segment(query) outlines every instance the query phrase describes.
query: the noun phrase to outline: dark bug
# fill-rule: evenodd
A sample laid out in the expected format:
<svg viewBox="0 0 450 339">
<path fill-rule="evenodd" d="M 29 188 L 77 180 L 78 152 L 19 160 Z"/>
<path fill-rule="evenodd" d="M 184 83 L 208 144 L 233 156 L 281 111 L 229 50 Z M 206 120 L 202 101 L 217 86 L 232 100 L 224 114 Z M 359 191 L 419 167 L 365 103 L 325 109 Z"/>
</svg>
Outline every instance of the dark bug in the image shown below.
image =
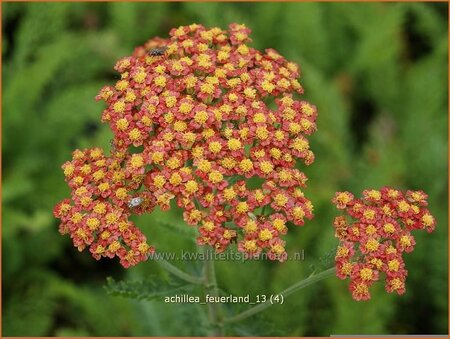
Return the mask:
<svg viewBox="0 0 450 339">
<path fill-rule="evenodd" d="M 160 56 L 164 55 L 164 54 L 167 49 L 167 47 L 161 47 L 157 48 L 154 48 L 149 51 L 149 55 L 152 56 Z"/>
<path fill-rule="evenodd" d="M 112 139 L 110 141 L 111 152 L 112 151 L 114 152 L 116 149 L 115 141 L 116 140 Z"/>
</svg>

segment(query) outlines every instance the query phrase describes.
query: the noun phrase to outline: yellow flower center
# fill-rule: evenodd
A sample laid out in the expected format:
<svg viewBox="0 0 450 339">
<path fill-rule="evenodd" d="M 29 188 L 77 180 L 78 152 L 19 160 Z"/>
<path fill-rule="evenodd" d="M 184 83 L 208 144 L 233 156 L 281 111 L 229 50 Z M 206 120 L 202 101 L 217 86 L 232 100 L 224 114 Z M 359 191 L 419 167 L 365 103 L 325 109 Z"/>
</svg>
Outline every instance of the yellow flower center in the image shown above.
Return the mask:
<svg viewBox="0 0 450 339">
<path fill-rule="evenodd" d="M 388 262 L 388 267 L 390 271 L 395 271 L 395 272 L 399 270 L 400 266 L 400 264 L 398 260 L 397 259 L 393 259 Z"/>
<path fill-rule="evenodd" d="M 98 189 L 102 192 L 103 192 L 107 191 L 110 187 L 109 183 L 101 183 L 98 187 Z"/>
<path fill-rule="evenodd" d="M 278 193 L 274 198 L 276 205 L 283 207 L 287 204 L 288 200 L 288 199 L 284 194 Z"/>
<path fill-rule="evenodd" d="M 198 191 L 198 186 L 197 182 L 193 180 L 189 180 L 185 185 L 185 188 L 188 193 L 196 193 L 194 192 Z"/>
<path fill-rule="evenodd" d="M 398 278 L 394 278 L 391 282 L 391 286 L 393 290 L 398 290 L 403 288 L 404 287 L 404 283 Z"/>
<path fill-rule="evenodd" d="M 218 183 L 222 181 L 223 180 L 223 176 L 219 171 L 215 170 L 214 170 L 210 172 L 208 177 L 211 182 L 214 183 Z"/>
<path fill-rule="evenodd" d="M 244 159 L 240 162 L 239 166 L 240 168 L 243 172 L 248 172 L 252 170 L 253 168 L 253 164 L 251 160 L 249 159 Z"/>
<path fill-rule="evenodd" d="M 366 234 L 368 235 L 372 235 L 376 233 L 376 231 L 377 231 L 375 226 L 371 224 L 366 228 Z"/>
<path fill-rule="evenodd" d="M 99 227 L 100 223 L 100 221 L 96 218 L 88 218 L 86 222 L 86 223 L 90 230 L 95 230 Z"/>
<path fill-rule="evenodd" d="M 160 175 L 156 175 L 153 180 L 154 184 L 157 188 L 161 188 L 165 185 L 166 181 L 167 180 L 163 177 L 165 176 Z"/>
<path fill-rule="evenodd" d="M 181 178 L 180 174 L 175 172 L 175 173 L 172 174 L 169 180 L 170 183 L 175 186 L 179 185 L 182 181 L 182 176 Z"/>
<path fill-rule="evenodd" d="M 139 140 L 141 137 L 142 136 L 140 130 L 136 128 L 135 128 L 131 130 L 128 135 L 129 135 L 130 140 L 135 141 Z"/>
<path fill-rule="evenodd" d="M 434 223 L 434 217 L 432 215 L 428 214 L 424 214 L 422 217 L 422 221 L 425 226 L 428 227 L 432 226 Z"/>
<path fill-rule="evenodd" d="M 254 220 L 250 220 L 245 224 L 244 229 L 245 233 L 250 234 L 250 233 L 254 233 L 257 229 L 257 225 L 255 221 Z"/>
<path fill-rule="evenodd" d="M 372 280 L 373 276 L 373 270 L 369 268 L 364 268 L 360 270 L 360 276 L 362 280 Z"/>
<path fill-rule="evenodd" d="M 227 144 L 229 149 L 232 151 L 235 151 L 241 149 L 242 145 L 239 139 L 233 138 L 229 140 L 228 140 Z"/>
<path fill-rule="evenodd" d="M 74 224 L 77 224 L 82 220 L 83 216 L 80 212 L 77 212 L 72 215 L 71 220 Z"/>
<path fill-rule="evenodd" d="M 201 170 L 202 172 L 209 173 L 207 172 L 211 171 L 211 163 L 207 160 L 203 159 L 199 161 L 197 166 L 199 170 Z"/>
<path fill-rule="evenodd" d="M 273 238 L 273 234 L 268 229 L 264 229 L 260 231 L 258 236 L 261 241 L 265 241 L 269 240 Z"/>
<path fill-rule="evenodd" d="M 400 238 L 400 243 L 404 246 L 408 247 L 411 246 L 411 240 L 409 236 L 405 235 Z"/>
<path fill-rule="evenodd" d="M 157 76 L 154 80 L 155 85 L 162 88 L 165 87 L 166 83 L 166 78 L 162 75 L 158 75 L 160 76 Z"/>
<path fill-rule="evenodd" d="M 146 73 L 144 71 L 140 71 L 136 73 L 133 77 L 134 81 L 138 83 L 143 83 L 146 77 Z"/>
<path fill-rule="evenodd" d="M 108 247 L 108 251 L 115 253 L 120 247 L 121 247 L 119 242 L 117 241 L 115 241 L 111 243 Z"/>
<path fill-rule="evenodd" d="M 339 246 L 337 250 L 336 257 L 340 258 L 343 257 L 347 256 L 349 254 L 349 250 L 348 248 L 343 246 Z"/>
<path fill-rule="evenodd" d="M 365 210 L 363 214 L 366 219 L 370 220 L 374 220 L 375 216 L 375 211 L 371 209 L 366 209 L 368 210 Z"/>
<path fill-rule="evenodd" d="M 144 164 L 144 160 L 142 156 L 137 154 L 133 154 L 131 160 L 131 167 L 135 169 L 142 167 Z"/>
<path fill-rule="evenodd" d="M 94 206 L 93 211 L 98 214 L 102 214 L 106 212 L 106 205 L 103 203 L 98 203 Z"/>
<path fill-rule="evenodd" d="M 236 197 L 236 193 L 233 188 L 225 188 L 223 192 L 224 198 L 229 201 L 235 198 Z"/>
<path fill-rule="evenodd" d="M 390 234 L 394 233 L 395 229 L 395 226 L 391 223 L 387 223 L 385 224 L 384 224 L 383 228 L 385 232 Z"/>
<path fill-rule="evenodd" d="M 404 200 L 403 200 L 399 202 L 398 206 L 400 211 L 404 213 L 405 212 L 409 211 L 410 205 Z"/>
<path fill-rule="evenodd" d="M 268 174 L 272 172 L 273 170 L 273 164 L 271 162 L 267 161 L 263 161 L 262 163 L 261 161 L 260 167 L 261 171 L 265 174 Z"/>
<path fill-rule="evenodd" d="M 371 198 L 375 200 L 380 200 L 381 198 L 381 193 L 379 191 L 375 190 L 370 190 L 367 195 Z"/>
<path fill-rule="evenodd" d="M 248 240 L 244 242 L 244 247 L 246 251 L 251 252 L 256 252 L 257 248 L 256 241 L 254 240 Z"/>
<path fill-rule="evenodd" d="M 124 112 L 125 108 L 125 103 L 122 101 L 119 101 L 115 102 L 113 106 L 113 110 L 118 113 L 120 113 Z"/>
<path fill-rule="evenodd" d="M 179 111 L 184 114 L 190 113 L 192 111 L 193 107 L 193 105 L 189 103 L 184 102 L 180 104 Z"/>
<path fill-rule="evenodd" d="M 209 232 L 210 232 L 215 228 L 215 224 L 213 222 L 209 221 L 205 221 L 204 223 L 203 221 L 203 228 Z"/>
<path fill-rule="evenodd" d="M 286 227 L 285 225 L 285 221 L 282 219 L 277 218 L 272 221 L 272 224 L 275 229 L 279 231 L 283 231 Z"/>
<path fill-rule="evenodd" d="M 247 202 L 239 202 L 236 207 L 236 209 L 237 213 L 242 214 L 248 212 L 248 206 Z"/>
<path fill-rule="evenodd" d="M 379 248 L 379 244 L 380 245 L 378 241 L 374 239 L 369 239 L 366 244 L 366 248 L 371 252 L 375 251 Z"/>
<path fill-rule="evenodd" d="M 222 147 L 221 143 L 217 141 L 214 141 L 210 143 L 208 147 L 211 152 L 217 154 L 215 153 L 219 153 L 221 151 Z"/>
</svg>

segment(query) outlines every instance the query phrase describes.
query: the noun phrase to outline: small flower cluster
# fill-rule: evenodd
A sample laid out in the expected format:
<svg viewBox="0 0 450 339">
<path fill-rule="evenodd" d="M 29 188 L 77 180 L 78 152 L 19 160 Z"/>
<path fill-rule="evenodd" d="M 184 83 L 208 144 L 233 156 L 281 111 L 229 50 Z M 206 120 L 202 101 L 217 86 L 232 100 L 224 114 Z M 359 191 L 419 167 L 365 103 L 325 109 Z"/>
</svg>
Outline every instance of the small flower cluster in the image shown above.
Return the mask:
<svg viewBox="0 0 450 339">
<path fill-rule="evenodd" d="M 65 202 L 57 207 L 55 215 L 63 220 L 62 231 L 70 233 L 77 247 L 83 246 L 76 234 L 87 228 L 69 221 L 74 213 L 81 213 L 83 220 L 95 216 L 100 223 L 98 230 L 109 230 L 112 239 L 116 236 L 124 242 L 123 236 L 108 229 L 118 223 L 108 223 L 90 210 L 101 202 L 124 222 L 133 213 L 151 212 L 156 205 L 162 210 L 169 210 L 172 199 L 184 212 L 184 219 L 190 225 L 199 227 L 198 243 L 210 245 L 220 252 L 233 242 L 237 242 L 238 250 L 255 257 L 264 249 L 272 259 L 283 260 L 286 255 L 282 235 L 286 234 L 288 221 L 296 225 L 303 225 L 306 218 L 312 218 L 313 207 L 302 191 L 307 180 L 306 175 L 295 167 L 299 159 L 308 165 L 315 161 L 307 137 L 316 130 L 317 109 L 307 101 L 294 99 L 294 93 L 303 94 L 303 89 L 298 81 L 299 69 L 297 65 L 288 61 L 272 48 L 262 53 L 248 46 L 250 30 L 245 25 L 231 24 L 228 31 L 217 28 L 207 29 L 200 25 L 194 24 L 171 30 L 169 39 L 155 38 L 135 50 L 132 56 L 120 59 L 114 68 L 122 75 L 114 86 L 105 86 L 96 98 L 105 101 L 107 106 L 102 115 L 102 121 L 107 122 L 114 133 L 113 148 L 110 158 L 102 156 L 103 168 L 91 156 L 93 150 L 75 153 L 73 161 L 64 165 L 67 180 L 72 189 L 73 207 Z M 106 243 L 98 250 L 98 234 L 90 244 L 93 255 L 110 256 Z M 141 255 L 136 242 L 123 244 L 126 253 Z M 246 180 L 254 177 L 260 177 L 265 183 L 256 188 L 247 187 Z M 83 206 L 80 199 L 92 199 Z M 130 224 L 136 237 L 138 231 Z M 147 254 L 153 248 L 146 247 Z"/>
<path fill-rule="evenodd" d="M 421 191 L 409 191 L 405 193 L 389 187 L 385 187 L 380 190 L 371 189 L 363 191 L 363 199 L 356 199 L 350 192 L 338 192 L 332 201 L 338 209 L 345 211 L 347 215 L 337 216 L 334 221 L 335 235 L 340 241 L 335 258 L 337 274 L 340 279 L 350 278 L 350 290 L 355 300 L 370 300 L 369 286 L 380 279 L 380 272 L 385 274 L 385 287 L 388 293 L 395 292 L 402 295 L 405 291 L 405 283 L 407 272 L 402 255 L 413 251 L 415 240 L 411 233 L 412 230 L 423 229 L 430 233 L 434 230 L 436 222 L 434 218 L 426 207 L 428 195 Z"/>
<path fill-rule="evenodd" d="M 75 246 L 81 251 L 88 246 L 94 258 L 107 257 L 111 258 L 118 256 L 123 267 L 128 267 L 146 259 L 155 249 L 146 243 L 146 238 L 142 233 L 128 218 L 130 214 L 129 202 L 130 198 L 129 190 L 138 189 L 138 175 L 142 176 L 142 167 L 141 172 L 135 168 L 136 157 L 132 155 L 125 161 L 128 165 L 126 169 L 121 166 L 125 158 L 113 157 L 106 157 L 101 147 L 82 151 L 76 150 L 73 154 L 73 161 L 65 163 L 62 167 L 68 184 L 71 189 L 71 199 L 65 199 L 56 205 L 54 212 L 55 217 L 61 219 L 60 234 L 70 234 Z M 137 194 L 145 203 L 140 205 L 136 212 L 142 213 L 153 208 L 154 204 L 151 196 L 147 191 Z"/>
</svg>

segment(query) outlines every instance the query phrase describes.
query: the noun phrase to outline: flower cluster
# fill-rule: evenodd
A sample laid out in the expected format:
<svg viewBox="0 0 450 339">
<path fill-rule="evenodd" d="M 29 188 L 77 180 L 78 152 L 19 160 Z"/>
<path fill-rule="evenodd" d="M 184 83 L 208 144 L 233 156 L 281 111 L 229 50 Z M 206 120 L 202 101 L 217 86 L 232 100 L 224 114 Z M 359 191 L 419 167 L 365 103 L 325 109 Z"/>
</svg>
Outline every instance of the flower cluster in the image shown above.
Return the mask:
<svg viewBox="0 0 450 339">
<path fill-rule="evenodd" d="M 346 215 L 337 216 L 334 221 L 335 235 L 340 241 L 335 258 L 337 275 L 341 279 L 350 278 L 350 290 L 355 300 L 370 300 L 369 286 L 380 279 L 380 272 L 385 274 L 385 287 L 388 293 L 395 292 L 402 295 L 405 291 L 405 283 L 407 272 L 402 255 L 413 251 L 415 240 L 410 231 L 420 229 L 430 232 L 434 230 L 436 222 L 434 218 L 426 207 L 428 195 L 421 191 L 409 191 L 405 193 L 389 187 L 384 187 L 380 190 L 371 189 L 363 191 L 363 199 L 358 199 L 348 192 L 338 192 L 332 201 L 338 209 L 346 211 Z"/>
<path fill-rule="evenodd" d="M 144 46 L 136 48 L 133 54 L 118 61 L 115 67 L 121 76 L 114 86 L 105 86 L 96 98 L 105 101 L 107 106 L 102 115 L 102 121 L 108 123 L 114 134 L 113 147 L 110 157 L 101 156 L 101 163 L 91 155 L 98 149 L 75 152 L 73 161 L 64 165 L 67 180 L 72 189 L 73 206 L 65 201 L 56 208 L 55 215 L 62 219 L 61 231 L 70 233 L 79 249 L 89 244 L 94 256 L 110 256 L 109 247 L 116 240 L 120 245 L 122 255 L 132 256 L 138 261 L 153 248 L 142 245 L 145 239 L 127 218 L 134 213 L 150 212 L 156 207 L 167 211 L 173 201 L 183 210 L 186 223 L 199 228 L 198 244 L 208 244 L 220 252 L 233 242 L 237 242 L 238 250 L 255 257 L 264 249 L 272 259 L 283 260 L 286 254 L 282 237 L 287 231 L 287 222 L 302 226 L 306 218 L 312 218 L 313 207 L 302 191 L 307 180 L 306 175 L 295 167 L 299 160 L 308 165 L 315 161 L 307 137 L 316 130 L 316 107 L 303 100 L 298 100 L 293 96 L 304 92 L 298 80 L 300 70 L 296 64 L 288 61 L 272 48 L 263 53 L 248 46 L 250 30 L 245 25 L 231 24 L 229 31 L 218 28 L 207 29 L 200 25 L 195 24 L 171 30 L 169 39 L 156 38 L 149 40 Z M 129 240 L 116 230 L 121 223 L 128 223 L 133 235 L 143 242 Z M 93 231 L 84 225 L 93 215 L 99 222 Z M 249 188 L 248 178 L 261 178 L 264 184 Z M 106 212 L 101 215 L 92 210 L 99 204 L 104 204 Z M 117 216 L 117 220 L 111 223 L 105 219 L 109 212 Z M 71 221 L 75 212 L 81 221 L 77 225 Z M 105 230 L 110 234 L 104 242 L 101 235 Z M 84 238 L 76 236 L 83 231 L 87 234 Z"/>
<path fill-rule="evenodd" d="M 63 165 L 64 174 L 71 190 L 71 199 L 65 199 L 56 205 L 54 212 L 54 216 L 62 220 L 59 229 L 62 234 L 69 233 L 75 246 L 81 251 L 88 246 L 94 258 L 107 257 L 111 258 L 118 256 L 122 265 L 128 267 L 146 259 L 155 250 L 146 243 L 146 238 L 142 233 L 128 218 L 130 214 L 129 202 L 130 198 L 129 190 L 138 189 L 139 183 L 136 179 L 140 174 L 136 166 L 136 156 L 130 155 L 126 167 L 122 167 L 124 156 L 106 157 L 102 149 L 95 148 L 84 151 L 76 150 L 73 154 L 73 160 Z M 140 199 L 144 202 L 136 210 L 139 214 L 152 209 L 154 205 L 152 197 L 148 192 L 140 192 L 135 199 Z"/>
</svg>

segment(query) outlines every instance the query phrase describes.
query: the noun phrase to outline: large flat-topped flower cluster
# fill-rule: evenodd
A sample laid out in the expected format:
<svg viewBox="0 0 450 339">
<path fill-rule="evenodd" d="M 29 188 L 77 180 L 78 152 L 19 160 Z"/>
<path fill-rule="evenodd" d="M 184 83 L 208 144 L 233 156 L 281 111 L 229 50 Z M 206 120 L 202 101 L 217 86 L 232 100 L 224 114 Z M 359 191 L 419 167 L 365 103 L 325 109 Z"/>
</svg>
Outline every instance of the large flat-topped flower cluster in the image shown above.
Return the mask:
<svg viewBox="0 0 450 339">
<path fill-rule="evenodd" d="M 184 212 L 184 219 L 189 225 L 198 226 L 200 244 L 208 244 L 220 252 L 233 242 L 237 242 L 239 250 L 253 257 L 266 250 L 271 259 L 284 260 L 286 255 L 283 241 L 280 237 L 287 232 L 287 221 L 303 226 L 304 219 L 312 217 L 312 204 L 302 193 L 307 177 L 295 167 L 300 159 L 307 165 L 315 161 L 307 137 L 316 130 L 316 108 L 308 102 L 294 98 L 294 93 L 302 94 L 303 90 L 298 80 L 299 70 L 297 65 L 288 61 L 273 49 L 268 49 L 263 53 L 248 46 L 250 30 L 243 25 L 232 24 L 228 31 L 217 28 L 208 29 L 196 24 L 171 30 L 169 39 L 154 38 L 135 50 L 132 56 L 120 59 L 115 66 L 121 77 L 114 86 L 105 86 L 96 97 L 107 103 L 101 119 L 109 124 L 114 133 L 113 148 L 109 157 L 99 148 L 74 152 L 73 159 L 62 166 L 73 195 L 56 206 L 54 214 L 62 220 L 61 232 L 70 234 L 80 251 L 88 245 L 95 258 L 118 256 L 125 267 L 146 259 L 153 250 L 139 229 L 128 219 L 130 215 L 150 212 L 157 206 L 163 210 L 169 209 L 172 199 Z M 253 177 L 261 177 L 263 184 L 250 189 L 246 181 Z"/>
</svg>

